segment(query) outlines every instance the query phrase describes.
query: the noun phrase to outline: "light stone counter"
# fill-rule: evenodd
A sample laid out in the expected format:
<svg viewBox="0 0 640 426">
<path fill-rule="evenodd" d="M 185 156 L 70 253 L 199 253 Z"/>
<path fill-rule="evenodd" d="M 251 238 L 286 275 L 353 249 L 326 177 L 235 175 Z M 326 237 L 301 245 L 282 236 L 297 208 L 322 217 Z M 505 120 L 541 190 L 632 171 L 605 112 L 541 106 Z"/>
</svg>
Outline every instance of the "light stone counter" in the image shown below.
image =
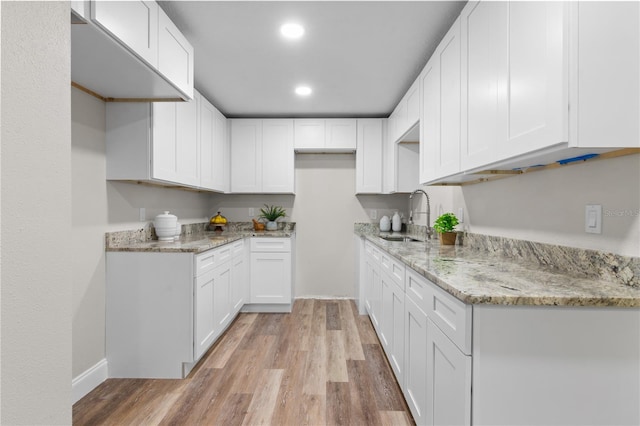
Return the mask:
<svg viewBox="0 0 640 426">
<path fill-rule="evenodd" d="M 290 238 L 295 232 L 295 223 L 283 222 L 277 231 L 254 231 L 251 223 L 230 223 L 222 232 L 206 231 L 206 223 L 183 225 L 183 232 L 180 240 L 167 242 L 156 240 L 152 226 L 137 230 L 106 233 L 106 252 L 153 252 L 176 253 L 184 252 L 199 253 L 248 237 Z"/>
<path fill-rule="evenodd" d="M 524 256 L 519 257 L 499 255 L 487 249 L 468 246 L 440 246 L 438 239 L 427 242 L 389 242 L 379 237 L 377 231 L 357 223 L 354 232 L 376 245 L 463 302 L 469 304 L 520 305 L 606 306 L 627 307 L 640 307 L 640 289 L 637 285 L 638 279 L 638 259 L 603 254 L 602 258 L 616 264 L 610 268 L 620 273 L 612 277 L 599 270 L 600 277 L 589 276 L 589 272 L 581 273 L 564 271 L 556 265 L 542 264 Z M 480 236 L 467 235 L 464 240 L 479 244 L 483 241 Z M 424 236 L 410 229 L 412 235 L 424 241 Z M 533 243 L 521 242 L 524 247 Z M 559 259 L 562 251 L 557 247 Z M 516 240 L 509 240 L 512 246 Z M 591 254 L 591 258 L 601 258 Z"/>
</svg>

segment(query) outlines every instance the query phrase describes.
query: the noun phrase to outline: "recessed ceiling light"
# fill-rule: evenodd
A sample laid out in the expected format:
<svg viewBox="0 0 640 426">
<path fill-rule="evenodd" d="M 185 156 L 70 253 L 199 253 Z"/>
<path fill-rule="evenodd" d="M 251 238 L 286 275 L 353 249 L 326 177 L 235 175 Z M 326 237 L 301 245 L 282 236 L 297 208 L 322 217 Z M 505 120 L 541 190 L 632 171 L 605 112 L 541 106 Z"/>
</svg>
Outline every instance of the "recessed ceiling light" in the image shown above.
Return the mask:
<svg viewBox="0 0 640 426">
<path fill-rule="evenodd" d="M 312 93 L 312 89 L 310 87 L 306 86 L 299 86 L 295 88 L 295 93 L 300 96 L 307 96 L 311 94 Z"/>
<path fill-rule="evenodd" d="M 287 23 L 280 26 L 280 31 L 283 36 L 290 39 L 297 39 L 303 36 L 305 31 L 303 27 L 299 24 L 295 23 Z"/>
</svg>

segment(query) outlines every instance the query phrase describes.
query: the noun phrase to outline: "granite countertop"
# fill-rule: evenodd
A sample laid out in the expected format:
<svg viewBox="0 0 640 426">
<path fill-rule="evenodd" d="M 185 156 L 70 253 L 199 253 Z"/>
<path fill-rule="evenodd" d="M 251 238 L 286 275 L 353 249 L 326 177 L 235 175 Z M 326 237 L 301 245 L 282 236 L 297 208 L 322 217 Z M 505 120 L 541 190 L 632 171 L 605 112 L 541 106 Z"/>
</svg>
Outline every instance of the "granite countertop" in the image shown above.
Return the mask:
<svg viewBox="0 0 640 426">
<path fill-rule="evenodd" d="M 413 235 L 423 242 L 390 242 L 379 237 L 377 233 L 373 234 L 356 229 L 356 233 L 379 247 L 463 302 L 469 304 L 518 305 L 608 306 L 625 307 L 640 307 L 640 288 L 618 282 L 589 277 L 583 277 L 548 266 L 524 260 L 507 258 L 464 246 L 441 246 L 437 240 L 424 241 L 424 235 Z"/>
<path fill-rule="evenodd" d="M 152 229 L 147 228 L 138 230 L 107 233 L 105 251 L 110 252 L 144 252 L 177 253 L 200 253 L 244 238 L 253 237 L 290 238 L 295 234 L 295 224 L 287 223 L 278 230 L 272 231 L 254 231 L 251 225 L 243 223 L 239 224 L 233 224 L 221 232 L 208 231 L 205 224 L 183 225 L 183 234 L 178 241 L 159 241 L 153 237 Z"/>
</svg>

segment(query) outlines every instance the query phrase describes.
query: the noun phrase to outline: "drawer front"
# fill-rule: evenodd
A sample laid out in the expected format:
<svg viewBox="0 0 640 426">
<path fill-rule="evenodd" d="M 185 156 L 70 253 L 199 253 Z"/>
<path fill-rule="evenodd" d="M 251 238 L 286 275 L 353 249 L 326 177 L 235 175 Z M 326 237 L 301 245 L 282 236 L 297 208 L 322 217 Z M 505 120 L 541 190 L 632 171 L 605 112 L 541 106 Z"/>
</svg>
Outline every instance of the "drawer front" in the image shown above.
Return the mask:
<svg viewBox="0 0 640 426">
<path fill-rule="evenodd" d="M 251 238 L 251 252 L 291 252 L 291 238 L 268 238 Z"/>
<path fill-rule="evenodd" d="M 232 243 L 231 242 L 232 256 L 235 257 L 241 255 L 244 251 L 244 240 L 239 240 Z"/>
<path fill-rule="evenodd" d="M 369 255 L 372 255 L 374 247 L 374 246 L 371 242 L 367 241 L 365 241 L 365 246 L 364 244 L 365 249 L 365 253 Z"/>
<path fill-rule="evenodd" d="M 231 259 L 232 255 L 232 246 L 228 244 L 221 247 L 213 249 L 197 255 L 195 258 L 195 273 L 197 277 L 212 270 L 223 263 L 227 260 Z"/>
<path fill-rule="evenodd" d="M 471 349 L 472 305 L 465 304 L 435 285 L 430 285 L 428 293 L 427 315 L 440 329 L 464 354 L 471 355 Z"/>
<path fill-rule="evenodd" d="M 381 262 L 382 268 L 394 282 L 398 286 L 404 291 L 405 285 L 404 286 L 405 271 L 405 267 L 403 263 L 382 251 L 381 258 Z"/>
<path fill-rule="evenodd" d="M 410 268 L 406 268 L 405 277 L 405 292 L 407 296 L 411 298 L 414 303 L 422 310 L 426 313 L 427 309 L 429 287 L 434 285 L 425 278 L 414 271 Z"/>
</svg>

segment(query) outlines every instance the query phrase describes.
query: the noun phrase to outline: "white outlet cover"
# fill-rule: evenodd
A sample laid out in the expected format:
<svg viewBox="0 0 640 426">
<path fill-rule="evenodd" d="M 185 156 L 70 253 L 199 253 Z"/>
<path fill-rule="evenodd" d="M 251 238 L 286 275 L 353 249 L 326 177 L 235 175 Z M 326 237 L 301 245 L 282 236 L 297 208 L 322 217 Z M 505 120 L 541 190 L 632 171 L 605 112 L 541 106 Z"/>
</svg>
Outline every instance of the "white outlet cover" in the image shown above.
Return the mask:
<svg viewBox="0 0 640 426">
<path fill-rule="evenodd" d="M 585 205 L 585 232 L 587 233 L 602 234 L 602 205 Z"/>
</svg>

